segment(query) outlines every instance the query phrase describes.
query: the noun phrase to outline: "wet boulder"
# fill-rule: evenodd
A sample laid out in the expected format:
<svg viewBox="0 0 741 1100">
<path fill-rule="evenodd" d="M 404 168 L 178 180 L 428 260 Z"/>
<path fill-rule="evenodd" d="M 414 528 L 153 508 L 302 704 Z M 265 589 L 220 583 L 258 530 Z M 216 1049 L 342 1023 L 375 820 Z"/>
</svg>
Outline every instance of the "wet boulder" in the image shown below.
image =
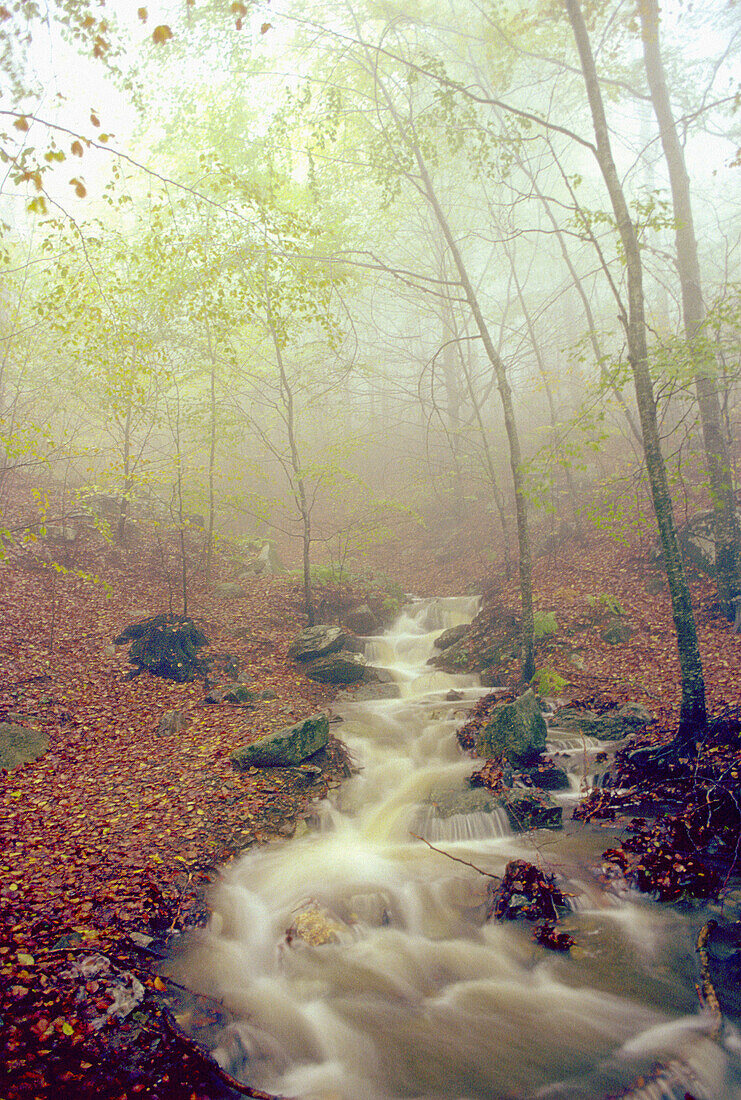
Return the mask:
<svg viewBox="0 0 741 1100">
<path fill-rule="evenodd" d="M 538 828 L 558 829 L 562 827 L 562 808 L 544 791 L 535 789 L 511 788 L 502 798 L 501 802 L 506 812 L 513 830 L 518 833 Z"/>
<path fill-rule="evenodd" d="M 357 683 L 365 679 L 367 667 L 364 657 L 360 654 L 348 652 L 337 652 L 313 660 L 305 665 L 304 671 L 309 678 L 322 683 L 340 685 Z"/>
<path fill-rule="evenodd" d="M 300 763 L 327 745 L 329 738 L 329 724 L 327 716 L 323 714 L 316 714 L 293 726 L 281 729 L 233 752 L 230 758 L 233 766 L 239 770 L 246 770 L 253 766 L 268 766 L 279 767 L 292 766 Z"/>
<path fill-rule="evenodd" d="M 570 786 L 568 773 L 554 762 L 545 760 L 528 768 L 520 770 L 519 775 L 534 787 L 548 791 L 568 790 Z"/>
<path fill-rule="evenodd" d="M 342 648 L 347 636 L 346 632 L 339 627 L 326 625 L 318 625 L 312 627 L 308 627 L 299 634 L 288 649 L 288 656 L 300 661 L 309 661 L 338 652 Z"/>
<path fill-rule="evenodd" d="M 536 695 L 531 689 L 512 702 L 500 704 L 493 709 L 489 722 L 479 733 L 476 740 L 476 750 L 479 755 L 487 757 L 502 756 L 516 767 L 526 766 L 534 763 L 546 747 L 546 724 Z"/>
<path fill-rule="evenodd" d="M 206 663 L 198 657 L 197 650 L 209 642 L 190 618 L 168 614 L 160 614 L 129 625 L 113 640 L 116 646 L 131 640 L 128 661 L 135 666 L 130 675 L 135 675 L 143 671 L 179 682 L 186 682 L 206 673 Z"/>
<path fill-rule="evenodd" d="M 470 624 L 459 624 L 443 631 L 434 641 L 434 645 L 436 649 L 444 650 L 461 640 L 468 633 Z"/>
</svg>

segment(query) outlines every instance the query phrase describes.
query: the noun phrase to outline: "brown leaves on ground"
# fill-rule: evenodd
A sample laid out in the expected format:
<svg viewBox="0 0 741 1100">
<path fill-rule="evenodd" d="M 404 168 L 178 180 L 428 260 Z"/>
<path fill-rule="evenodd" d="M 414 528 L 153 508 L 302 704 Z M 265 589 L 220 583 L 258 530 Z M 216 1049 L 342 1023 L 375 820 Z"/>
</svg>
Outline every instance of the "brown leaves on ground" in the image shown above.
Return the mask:
<svg viewBox="0 0 741 1100">
<path fill-rule="evenodd" d="M 336 741 L 323 751 L 322 772 L 311 786 L 291 768 L 236 773 L 228 759 L 233 748 L 311 714 L 327 703 L 333 690 L 308 681 L 286 655 L 288 642 L 304 624 L 298 592 L 288 580 L 255 580 L 244 599 L 228 601 L 190 585 L 191 612 L 210 640 L 209 654 L 235 657 L 257 687 L 274 689 L 278 698 L 246 707 L 205 705 L 202 682 L 179 684 L 145 674 L 126 682 L 127 647 L 111 648 L 112 638 L 137 617 L 169 609 L 161 580 L 136 549 L 115 556 L 111 593 L 72 574 L 62 577 L 30 560 L 30 569 L 9 566 L 0 575 L 0 611 L 2 615 L 0 717 L 41 727 L 51 740 L 46 756 L 0 777 L 0 977 L 0 1039 L 5 1097 L 137 1095 L 145 1086 L 149 1096 L 218 1095 L 197 1090 L 209 1076 L 193 1068 L 183 1076 L 183 1048 L 158 1025 L 158 980 L 147 958 L 129 938 L 130 932 L 172 933 L 205 918 L 204 892 L 220 865 L 249 844 L 293 831 L 295 822 L 347 765 Z M 110 985 L 97 978 L 80 982 L 76 962 L 95 954 L 106 957 L 117 972 L 136 975 L 146 990 L 143 1004 L 124 1019 L 105 1015 Z M 160 719 L 166 710 L 184 710 L 189 724 L 177 734 L 157 736 Z M 158 1092 L 149 1087 L 165 1074 Z"/>
</svg>

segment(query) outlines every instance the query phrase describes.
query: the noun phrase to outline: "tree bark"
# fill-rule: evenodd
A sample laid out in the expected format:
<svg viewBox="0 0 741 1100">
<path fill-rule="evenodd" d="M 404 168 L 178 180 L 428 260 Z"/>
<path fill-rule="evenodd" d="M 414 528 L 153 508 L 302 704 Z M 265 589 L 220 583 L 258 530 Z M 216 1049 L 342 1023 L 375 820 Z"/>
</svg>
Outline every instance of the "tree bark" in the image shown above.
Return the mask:
<svg viewBox="0 0 741 1100">
<path fill-rule="evenodd" d="M 415 158 L 426 196 L 444 236 L 488 357 L 495 373 L 502 406 L 509 447 L 509 456 L 513 482 L 518 540 L 520 588 L 522 613 L 521 656 L 522 679 L 527 682 L 535 675 L 534 648 L 534 629 L 532 565 L 521 451 L 510 386 L 504 365 L 495 347 L 479 304 L 478 297 L 468 275 L 467 269 L 435 190 L 425 162 L 418 145 L 407 134 L 407 140 Z"/>
<path fill-rule="evenodd" d="M 691 748 L 707 725 L 705 690 L 692 604 L 679 549 L 665 465 L 660 445 L 655 402 L 647 355 L 642 263 L 637 237 L 613 158 L 602 97 L 588 33 L 579 0 L 564 0 L 577 45 L 595 132 L 597 161 L 608 191 L 625 255 L 628 289 L 628 317 L 623 319 L 627 337 L 629 359 L 634 381 L 649 482 L 664 558 L 672 604 L 681 673 L 682 698 L 677 748 Z"/>
<path fill-rule="evenodd" d="M 704 353 L 699 338 L 705 315 L 696 237 L 694 228 L 689 178 L 670 103 L 661 53 L 659 31 L 659 12 L 657 0 L 639 0 L 638 6 L 642 30 L 644 60 L 653 107 L 658 122 L 662 146 L 668 170 L 674 211 L 677 266 L 681 289 L 684 328 L 693 366 L 713 514 L 717 589 L 723 613 L 731 620 L 735 613 L 733 600 L 741 591 L 741 538 L 736 510 L 730 458 L 723 429 L 721 409 L 717 385 L 717 365 L 708 352 Z"/>
</svg>

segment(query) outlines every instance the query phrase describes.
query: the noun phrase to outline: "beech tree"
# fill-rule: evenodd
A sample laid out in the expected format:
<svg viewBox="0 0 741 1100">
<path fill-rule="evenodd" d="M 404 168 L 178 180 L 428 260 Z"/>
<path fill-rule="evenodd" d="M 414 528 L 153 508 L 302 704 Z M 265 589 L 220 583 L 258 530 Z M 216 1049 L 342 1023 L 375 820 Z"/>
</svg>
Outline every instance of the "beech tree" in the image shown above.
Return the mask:
<svg viewBox="0 0 741 1100">
<path fill-rule="evenodd" d="M 675 747 L 679 750 L 693 747 L 697 737 L 702 735 L 707 723 L 705 689 L 692 604 L 679 547 L 665 464 L 661 450 L 653 386 L 649 369 L 641 253 L 634 225 L 614 161 L 602 94 L 586 25 L 579 0 L 564 0 L 578 50 L 593 123 L 596 143 L 594 153 L 608 192 L 624 251 L 628 286 L 628 315 L 623 319 L 628 347 L 628 355 L 634 381 L 650 490 L 658 527 L 671 598 L 681 673 L 682 698 L 679 727 Z"/>
<path fill-rule="evenodd" d="M 728 618 L 733 618 L 735 611 L 733 600 L 741 591 L 741 534 L 737 515 L 730 457 L 723 426 L 718 388 L 718 367 L 706 341 L 701 339 L 705 311 L 689 181 L 682 145 L 678 135 L 666 82 L 660 42 L 658 0 L 639 0 L 638 7 L 641 22 L 644 61 L 654 110 L 658 122 L 662 146 L 668 170 L 674 211 L 677 271 L 680 283 L 684 329 L 693 367 L 709 482 L 711 505 L 713 512 L 717 588 L 722 609 Z"/>
</svg>

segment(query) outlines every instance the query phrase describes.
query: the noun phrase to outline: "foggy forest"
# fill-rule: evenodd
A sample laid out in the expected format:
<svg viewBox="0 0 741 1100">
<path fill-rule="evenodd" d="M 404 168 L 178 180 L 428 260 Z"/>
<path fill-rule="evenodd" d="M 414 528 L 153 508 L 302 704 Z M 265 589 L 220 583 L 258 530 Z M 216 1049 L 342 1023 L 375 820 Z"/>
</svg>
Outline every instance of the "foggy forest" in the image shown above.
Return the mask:
<svg viewBox="0 0 741 1100">
<path fill-rule="evenodd" d="M 728 0 L 175 0 L 16 0 L 0 7 L 0 835 L 0 1100 L 229 1100 L 609 1100 L 616 1097 L 741 1100 L 741 445 L 741 7 Z"/>
</svg>

